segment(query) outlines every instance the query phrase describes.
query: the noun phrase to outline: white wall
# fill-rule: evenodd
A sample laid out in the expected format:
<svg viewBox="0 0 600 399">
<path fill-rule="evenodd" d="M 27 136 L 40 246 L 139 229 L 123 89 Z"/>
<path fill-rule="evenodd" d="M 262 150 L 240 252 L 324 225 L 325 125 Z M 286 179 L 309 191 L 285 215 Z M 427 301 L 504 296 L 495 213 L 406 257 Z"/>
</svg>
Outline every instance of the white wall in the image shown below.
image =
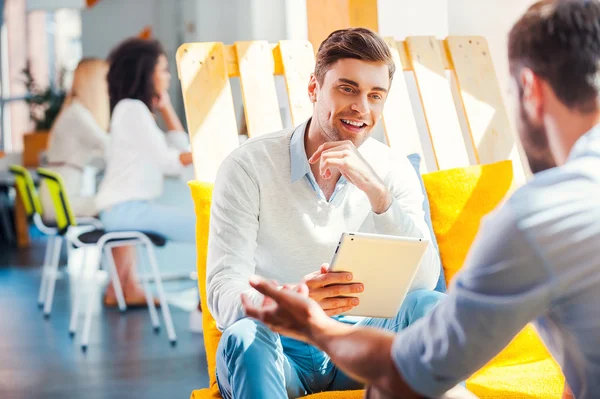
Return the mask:
<svg viewBox="0 0 600 399">
<path fill-rule="evenodd" d="M 156 36 L 161 40 L 168 53 L 174 78 L 171 95 L 179 114 L 183 118 L 182 100 L 176 74 L 174 55 L 180 43 L 194 41 L 220 41 L 229 44 L 239 40 L 267 40 L 272 42 L 283 39 L 307 39 L 306 0 L 104 0 L 91 9 L 82 11 L 82 33 L 83 55 L 105 57 L 113 46 L 127 36 L 135 35 L 147 25 L 152 25 Z M 384 36 L 392 36 L 399 40 L 408 36 L 431 35 L 441 38 L 451 35 L 482 35 L 488 40 L 503 94 L 508 84 L 508 75 L 506 57 L 506 36 L 511 25 L 534 0 L 378 0 L 379 31 Z M 422 115 L 416 108 L 418 126 L 424 139 L 428 139 Z M 233 81 L 235 103 L 240 104 L 239 85 Z M 410 75 L 406 77 L 412 93 L 417 93 Z M 413 105 L 419 106 L 418 98 L 413 94 Z M 241 118 L 241 110 L 237 117 Z"/>
<path fill-rule="evenodd" d="M 507 57 L 507 35 L 513 24 L 535 0 L 429 0 L 425 1 L 413 0 L 378 0 L 379 31 L 384 36 L 391 36 L 400 41 L 408 36 L 418 36 L 422 35 L 435 36 L 441 39 L 451 35 L 477 35 L 485 37 L 489 44 L 492 58 L 506 106 L 510 107 L 508 95 L 509 75 Z M 419 131 L 423 144 L 430 141 L 412 73 L 405 73 Z M 464 135 L 469 134 L 462 108 L 458 112 Z M 425 145 L 425 157 L 428 162 L 433 159 L 432 154 L 427 152 L 430 146 Z M 468 152 L 474 157 L 472 149 Z M 513 117 L 509 112 L 509 118 Z"/>
<path fill-rule="evenodd" d="M 179 11 L 180 1 L 158 0 L 103 0 L 90 9 L 82 10 L 82 53 L 84 57 L 91 56 L 105 58 L 113 48 L 125 38 L 138 35 L 147 26 L 152 26 L 154 36 L 160 40 L 166 51 L 170 64 L 170 70 L 173 76 L 172 84 L 169 93 L 179 116 L 183 117 L 181 93 L 176 71 L 175 58 L 175 53 L 181 39 L 183 26 L 179 22 Z"/>
<path fill-rule="evenodd" d="M 397 40 L 402 40 L 409 36 L 433 36 L 444 39 L 448 34 L 448 0 L 429 0 L 425 1 L 413 0 L 378 0 L 378 15 L 379 33 L 385 37 L 393 37 Z M 407 72 L 405 75 L 417 126 L 422 143 L 430 143 L 430 138 L 425 118 L 422 109 L 413 73 Z M 429 170 L 435 170 L 434 156 L 430 145 L 424 145 L 424 151 L 425 161 Z M 384 137 L 382 125 L 379 124 L 372 136 L 382 141 Z"/>
<path fill-rule="evenodd" d="M 509 81 L 509 75 L 507 57 L 507 44 L 508 34 L 512 26 L 524 12 L 535 0 L 448 0 L 448 30 L 450 35 L 480 35 L 486 38 L 490 47 L 491 54 L 499 81 L 501 90 L 505 98 L 505 104 L 510 101 L 507 96 Z"/>
<path fill-rule="evenodd" d="M 394 36 L 397 40 L 401 40 L 408 36 L 435 36 L 441 38 L 447 36 L 448 30 L 448 0 L 378 0 L 378 14 L 379 32 L 384 36 Z"/>
<path fill-rule="evenodd" d="M 307 16 L 306 1 L 290 0 L 285 0 L 286 38 L 290 40 L 308 40 L 308 27 Z"/>
<path fill-rule="evenodd" d="M 82 10 L 82 51 L 84 56 L 106 57 L 112 47 L 128 36 L 136 35 L 147 25 L 154 24 L 154 3 L 159 0 L 129 0 L 125 1 L 113 0 L 103 0 L 90 9 Z"/>
<path fill-rule="evenodd" d="M 183 42 L 206 41 L 218 41 L 230 44 L 236 41 L 251 40 L 264 40 L 275 41 L 287 38 L 286 15 L 285 3 L 280 0 L 103 0 L 92 8 L 82 11 L 82 40 L 83 56 L 106 57 L 111 49 L 124 38 L 136 35 L 146 26 L 152 26 L 154 36 L 160 40 L 166 50 L 173 78 L 170 94 L 175 107 L 181 119 L 185 121 L 179 82 L 177 78 L 175 59 L 176 50 Z M 235 103 L 241 104 L 241 96 L 239 86 L 234 83 L 233 87 Z M 241 119 L 241 109 L 237 116 Z"/>
</svg>

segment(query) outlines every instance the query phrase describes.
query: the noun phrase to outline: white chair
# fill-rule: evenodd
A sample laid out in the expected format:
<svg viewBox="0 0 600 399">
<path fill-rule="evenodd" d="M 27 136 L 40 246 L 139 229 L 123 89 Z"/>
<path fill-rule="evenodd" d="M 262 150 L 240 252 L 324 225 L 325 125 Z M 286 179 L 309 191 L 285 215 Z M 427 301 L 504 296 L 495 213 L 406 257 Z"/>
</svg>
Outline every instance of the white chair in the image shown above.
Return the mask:
<svg viewBox="0 0 600 399">
<path fill-rule="evenodd" d="M 58 274 L 59 259 L 62 246 L 65 236 L 57 227 L 56 223 L 45 223 L 42 218 L 43 210 L 35 185 L 33 177 L 29 170 L 19 165 L 11 165 L 9 168 L 15 179 L 15 187 L 18 191 L 21 199 L 29 222 L 33 224 L 44 234 L 48 236 L 42 271 L 42 278 L 39 291 L 38 300 L 38 306 L 44 309 L 44 317 L 49 318 L 51 313 L 53 301 L 55 284 Z M 77 224 L 92 229 L 103 228 L 99 220 L 92 218 L 77 218 Z M 71 245 L 67 239 L 68 247 L 68 253 L 70 254 Z"/>
<path fill-rule="evenodd" d="M 69 331 L 71 337 L 75 335 L 77 328 L 77 322 L 81 298 L 86 295 L 87 301 L 81 345 L 83 351 L 87 350 L 91 328 L 93 305 L 92 297 L 96 294 L 95 283 L 90 290 L 83 290 L 84 278 L 87 268 L 93 265 L 92 272 L 93 274 L 102 267 L 103 259 L 116 293 L 119 310 L 126 311 L 126 305 L 111 250 L 113 247 L 134 246 L 145 250 L 150 264 L 151 273 L 157 289 L 162 313 L 166 327 L 169 340 L 172 345 L 176 345 L 176 336 L 153 247 L 166 245 L 166 239 L 158 234 L 136 231 L 107 232 L 101 228 L 94 229 L 83 233 L 76 232 L 74 229 L 77 225 L 60 175 L 47 169 L 39 168 L 37 173 L 46 183 L 54 204 L 58 230 L 63 235 L 67 235 L 69 240 L 75 247 L 84 249 L 82 265 L 76 286 L 76 291 L 70 320 Z M 142 273 L 142 282 L 153 328 L 158 332 L 160 328 L 160 324 L 153 298 L 150 290 L 148 273 Z M 88 262 L 89 251 L 95 251 L 94 262 Z M 140 265 L 144 265 L 139 255 Z"/>
</svg>

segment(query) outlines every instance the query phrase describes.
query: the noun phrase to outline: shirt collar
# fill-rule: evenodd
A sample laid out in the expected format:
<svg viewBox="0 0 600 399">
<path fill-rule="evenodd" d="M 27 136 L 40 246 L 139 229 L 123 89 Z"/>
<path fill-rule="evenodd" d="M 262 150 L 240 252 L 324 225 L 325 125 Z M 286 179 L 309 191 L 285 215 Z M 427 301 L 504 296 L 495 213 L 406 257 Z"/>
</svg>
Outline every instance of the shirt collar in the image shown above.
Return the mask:
<svg viewBox="0 0 600 399">
<path fill-rule="evenodd" d="M 589 150 L 595 150 L 597 151 L 600 147 L 600 124 L 595 126 L 589 131 L 580 137 L 575 143 L 569 154 L 568 161 L 576 159 L 584 155 Z"/>
<path fill-rule="evenodd" d="M 305 139 L 304 141 L 307 126 L 310 119 L 307 120 L 296 128 L 292 135 L 290 143 L 291 174 L 291 182 L 294 183 L 302 178 L 311 172 L 306 153 L 305 146 Z"/>
</svg>

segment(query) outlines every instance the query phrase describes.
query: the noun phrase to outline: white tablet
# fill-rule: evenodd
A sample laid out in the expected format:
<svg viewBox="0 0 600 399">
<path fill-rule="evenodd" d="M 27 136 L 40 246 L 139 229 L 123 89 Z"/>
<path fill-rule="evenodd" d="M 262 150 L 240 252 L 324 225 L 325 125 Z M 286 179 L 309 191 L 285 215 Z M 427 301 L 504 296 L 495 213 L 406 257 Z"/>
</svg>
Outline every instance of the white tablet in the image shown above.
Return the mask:
<svg viewBox="0 0 600 399">
<path fill-rule="evenodd" d="M 363 283 L 364 291 L 356 295 L 360 300 L 360 304 L 343 315 L 388 318 L 395 317 L 412 283 L 429 243 L 427 239 L 360 233 L 343 233 L 331 261 L 329 271 L 334 272 L 350 272 L 354 275 L 352 283 Z"/>
</svg>

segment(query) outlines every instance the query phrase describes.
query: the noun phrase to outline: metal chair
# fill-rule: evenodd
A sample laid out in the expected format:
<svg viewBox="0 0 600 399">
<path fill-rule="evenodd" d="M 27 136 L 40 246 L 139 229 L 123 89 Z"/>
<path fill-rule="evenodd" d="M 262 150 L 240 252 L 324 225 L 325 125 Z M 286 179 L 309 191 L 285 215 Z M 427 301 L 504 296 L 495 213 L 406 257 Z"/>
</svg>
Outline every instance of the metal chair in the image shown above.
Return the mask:
<svg viewBox="0 0 600 399">
<path fill-rule="evenodd" d="M 79 234 L 69 234 L 77 224 L 72 212 L 66 191 L 63 184 L 61 176 L 57 173 L 40 167 L 37 174 L 45 181 L 51 196 L 57 218 L 57 230 L 69 235 L 69 239 L 75 247 L 84 249 L 83 261 L 76 287 L 76 292 L 70 320 L 69 331 L 71 337 L 75 335 L 77 328 L 77 320 L 81 298 L 84 294 L 88 300 L 85 315 L 81 346 L 82 350 L 86 352 L 88 345 L 92 319 L 93 303 L 91 299 L 96 292 L 95 285 L 89 290 L 81 290 L 84 281 L 85 269 L 92 263 L 94 272 L 101 268 L 103 258 L 115 291 L 120 311 L 126 311 L 126 305 L 111 250 L 113 247 L 130 246 L 135 246 L 139 249 L 145 249 L 150 265 L 152 276 L 157 288 L 162 313 L 166 327 L 169 340 L 173 346 L 176 342 L 176 336 L 154 250 L 154 246 L 163 246 L 167 243 L 165 238 L 157 234 L 138 231 L 130 231 L 108 232 L 101 228 Z M 158 332 L 160 328 L 160 323 L 149 286 L 147 273 L 141 276 L 143 286 L 153 327 Z M 98 252 L 94 262 L 87 262 L 86 258 L 90 250 Z M 145 265 L 138 256 L 140 266 Z"/>
<path fill-rule="evenodd" d="M 18 191 L 22 199 L 25 211 L 29 222 L 33 224 L 44 234 L 48 236 L 43 265 L 42 276 L 38 298 L 38 306 L 44 310 L 44 317 L 49 318 L 51 313 L 53 301 L 55 284 L 58 274 L 59 259 L 63 241 L 65 239 L 64 232 L 59 231 L 56 223 L 43 222 L 43 208 L 40 201 L 33 177 L 29 170 L 19 165 L 11 165 L 9 169 L 15 178 L 15 187 Z M 81 226 L 86 226 L 97 229 L 102 227 L 100 221 L 94 218 L 78 218 L 77 223 Z M 70 249 L 71 243 L 67 240 L 69 246 L 66 248 Z"/>
</svg>

